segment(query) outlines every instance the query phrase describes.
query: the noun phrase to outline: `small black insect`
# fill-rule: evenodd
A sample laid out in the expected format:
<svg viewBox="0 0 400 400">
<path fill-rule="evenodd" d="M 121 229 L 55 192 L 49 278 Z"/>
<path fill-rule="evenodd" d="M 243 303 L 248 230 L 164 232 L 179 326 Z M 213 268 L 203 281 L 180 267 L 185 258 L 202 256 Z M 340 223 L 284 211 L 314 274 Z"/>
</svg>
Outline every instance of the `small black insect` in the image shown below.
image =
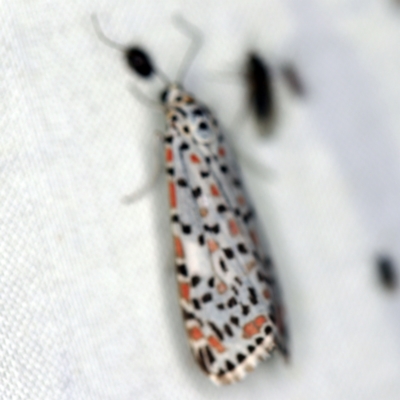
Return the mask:
<svg viewBox="0 0 400 400">
<path fill-rule="evenodd" d="M 389 289 L 394 290 L 397 286 L 397 273 L 395 265 L 391 257 L 385 254 L 377 255 L 376 261 L 376 265 L 377 269 L 378 277 L 382 285 Z"/>
<path fill-rule="evenodd" d="M 92 14 L 92 22 L 99 39 L 109 46 L 122 52 L 129 68 L 145 79 L 149 79 L 156 76 L 166 83 L 170 82 L 159 68 L 156 69 L 150 57 L 146 51 L 139 46 L 125 46 L 112 40 L 105 35 L 101 29 L 99 22 L 96 16 Z"/>
<path fill-rule="evenodd" d="M 273 78 L 270 66 L 255 52 L 250 52 L 247 58 L 245 68 L 245 76 L 248 94 L 248 101 L 251 109 L 263 133 L 267 133 L 270 132 L 271 124 L 274 121 L 276 105 L 275 96 L 273 85 Z"/>
<path fill-rule="evenodd" d="M 124 54 L 127 62 L 130 68 L 135 71 L 141 76 L 145 78 L 151 78 L 155 71 L 153 64 L 148 55 L 141 48 L 137 47 L 132 47 L 125 49 Z"/>
<path fill-rule="evenodd" d="M 293 93 L 301 97 L 305 95 L 305 89 L 302 80 L 301 80 L 297 70 L 293 64 L 286 63 L 281 66 L 281 73 L 287 85 Z"/>
</svg>

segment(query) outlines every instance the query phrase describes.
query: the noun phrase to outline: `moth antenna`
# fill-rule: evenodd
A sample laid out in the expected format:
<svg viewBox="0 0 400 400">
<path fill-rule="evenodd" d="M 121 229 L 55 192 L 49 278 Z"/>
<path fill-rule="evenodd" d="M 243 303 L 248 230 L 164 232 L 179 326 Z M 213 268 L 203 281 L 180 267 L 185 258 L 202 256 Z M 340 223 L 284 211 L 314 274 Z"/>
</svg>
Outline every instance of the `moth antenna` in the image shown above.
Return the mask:
<svg viewBox="0 0 400 400">
<path fill-rule="evenodd" d="M 154 75 L 166 85 L 170 85 L 170 80 L 164 72 L 158 68 L 154 67 L 149 56 L 140 47 L 136 46 L 129 47 L 116 42 L 106 36 L 100 25 L 99 20 L 96 14 L 92 14 L 91 19 L 95 32 L 99 39 L 105 44 L 110 47 L 121 51 L 125 56 L 125 58 L 130 68 L 143 77 L 148 78 Z"/>
<path fill-rule="evenodd" d="M 91 20 L 96 34 L 101 41 L 108 46 L 114 48 L 123 52 L 125 52 L 125 46 L 112 40 L 108 37 L 107 37 L 102 29 L 97 16 L 95 13 L 91 14 Z"/>
<path fill-rule="evenodd" d="M 191 39 L 191 44 L 182 61 L 180 68 L 179 68 L 176 81 L 182 83 L 189 69 L 192 64 L 194 59 L 197 55 L 202 45 L 203 37 L 202 39 L 202 34 L 199 29 L 190 23 L 186 20 L 180 15 L 173 15 L 173 21 L 174 25 L 185 35 Z"/>
</svg>

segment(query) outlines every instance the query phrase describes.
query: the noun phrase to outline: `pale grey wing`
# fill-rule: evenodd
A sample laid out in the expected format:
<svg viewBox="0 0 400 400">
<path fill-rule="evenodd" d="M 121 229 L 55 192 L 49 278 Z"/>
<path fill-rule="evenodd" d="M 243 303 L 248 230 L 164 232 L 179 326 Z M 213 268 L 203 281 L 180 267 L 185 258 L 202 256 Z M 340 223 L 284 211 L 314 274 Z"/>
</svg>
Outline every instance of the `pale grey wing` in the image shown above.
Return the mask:
<svg viewBox="0 0 400 400">
<path fill-rule="evenodd" d="M 200 145 L 183 137 L 178 129 L 170 129 L 170 147 L 173 154 L 173 160 L 167 164 L 167 170 L 173 168 L 173 172 L 169 171 L 170 198 L 175 207 L 171 207 L 172 229 L 175 242 L 180 300 L 192 349 L 196 358 L 203 369 L 215 383 L 229 383 L 240 379 L 257 364 L 258 360 L 267 357 L 274 347 L 277 330 L 272 318 L 272 302 L 268 291 L 269 287 L 260 276 L 260 260 L 248 230 L 241 220 L 235 214 L 238 200 L 230 182 L 229 172 L 222 172 L 216 160 L 221 157 L 218 153 L 218 147 Z"/>
</svg>

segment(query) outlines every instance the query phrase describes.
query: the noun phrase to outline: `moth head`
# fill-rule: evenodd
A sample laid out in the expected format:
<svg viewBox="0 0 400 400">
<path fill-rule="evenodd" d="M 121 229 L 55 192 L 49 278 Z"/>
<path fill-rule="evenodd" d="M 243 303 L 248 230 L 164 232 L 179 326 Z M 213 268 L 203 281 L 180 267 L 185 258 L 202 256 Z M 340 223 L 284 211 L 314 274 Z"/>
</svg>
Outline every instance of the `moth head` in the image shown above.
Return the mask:
<svg viewBox="0 0 400 400">
<path fill-rule="evenodd" d="M 183 90 L 184 89 L 177 84 L 175 83 L 169 85 L 162 91 L 160 95 L 160 99 L 161 103 L 167 106 L 177 106 L 181 104 L 183 103 L 181 102 L 187 102 L 189 98 L 191 98 L 189 94 Z"/>
</svg>

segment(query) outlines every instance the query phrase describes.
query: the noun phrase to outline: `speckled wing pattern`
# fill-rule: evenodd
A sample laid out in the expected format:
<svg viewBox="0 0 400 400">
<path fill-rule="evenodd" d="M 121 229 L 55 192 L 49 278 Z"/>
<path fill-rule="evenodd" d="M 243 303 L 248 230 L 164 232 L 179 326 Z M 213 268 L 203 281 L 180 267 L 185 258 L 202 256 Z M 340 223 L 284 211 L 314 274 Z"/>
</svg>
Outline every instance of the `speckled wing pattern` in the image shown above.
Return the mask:
<svg viewBox="0 0 400 400">
<path fill-rule="evenodd" d="M 287 331 L 285 327 L 283 307 L 270 256 L 261 245 L 254 212 L 247 195 L 233 154 L 215 119 L 207 108 L 184 92 L 180 92 L 173 102 L 166 109 L 167 129 L 164 136 L 166 166 L 171 213 L 171 218 L 180 301 L 191 348 L 198 363 L 215 384 L 227 384 L 240 380 L 257 365 L 258 361 L 267 358 L 276 346 L 287 356 Z"/>
</svg>

